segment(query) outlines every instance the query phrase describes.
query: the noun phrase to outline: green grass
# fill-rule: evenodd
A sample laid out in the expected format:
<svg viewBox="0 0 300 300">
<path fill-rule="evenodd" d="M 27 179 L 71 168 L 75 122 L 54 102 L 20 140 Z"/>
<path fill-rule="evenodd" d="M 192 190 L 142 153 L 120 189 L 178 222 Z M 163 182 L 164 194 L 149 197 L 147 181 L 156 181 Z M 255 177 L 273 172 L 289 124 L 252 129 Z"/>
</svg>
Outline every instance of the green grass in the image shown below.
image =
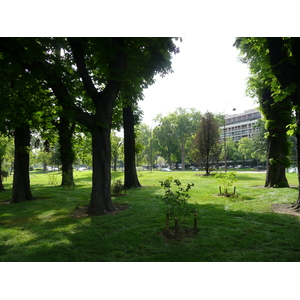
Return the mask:
<svg viewBox="0 0 300 300">
<path fill-rule="evenodd" d="M 79 172 L 74 173 L 76 184 L 75 190 L 65 190 L 49 181 L 49 175 L 36 172 L 31 173 L 32 194 L 42 199 L 14 204 L 1 204 L 10 200 L 12 184 L 11 178 L 3 182 L 8 191 L 0 193 L 0 262 L 29 261 L 99 261 L 103 262 L 132 261 L 184 261 L 300 261 L 300 223 L 298 217 L 271 212 L 271 204 L 276 203 L 293 203 L 297 198 L 297 188 L 270 189 L 258 188 L 264 184 L 265 173 L 237 173 L 237 197 L 229 198 L 218 196 L 218 181 L 212 177 L 194 176 L 195 172 L 139 172 L 139 179 L 144 188 L 128 190 L 126 196 L 113 198 L 113 203 L 128 204 L 128 209 L 115 215 L 81 218 L 75 218 L 71 215 L 76 207 L 88 205 L 91 191 L 91 171 Z M 191 189 L 191 201 L 199 204 L 198 220 L 199 232 L 195 238 L 184 241 L 166 241 L 160 233 L 164 229 L 165 223 L 164 204 L 155 196 L 164 194 L 159 182 L 171 176 L 179 179 L 183 184 L 194 182 L 195 186 Z M 290 185 L 297 185 L 297 174 L 287 174 Z M 123 179 L 123 172 L 112 172 L 112 179 Z M 185 223 L 192 227 L 192 219 L 186 219 Z M 60 175 L 56 174 L 59 182 Z"/>
</svg>

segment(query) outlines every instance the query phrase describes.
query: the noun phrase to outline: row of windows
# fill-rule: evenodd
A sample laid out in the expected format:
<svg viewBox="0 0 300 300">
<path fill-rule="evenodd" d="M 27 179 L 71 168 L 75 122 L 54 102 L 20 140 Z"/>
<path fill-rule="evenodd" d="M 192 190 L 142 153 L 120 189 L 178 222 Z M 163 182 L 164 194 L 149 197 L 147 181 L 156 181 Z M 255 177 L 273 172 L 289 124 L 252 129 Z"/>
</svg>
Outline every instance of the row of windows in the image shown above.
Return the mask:
<svg viewBox="0 0 300 300">
<path fill-rule="evenodd" d="M 260 112 L 254 112 L 252 113 L 245 114 L 229 117 L 226 118 L 226 123 L 227 125 L 237 123 L 258 119 L 262 118 Z"/>
</svg>

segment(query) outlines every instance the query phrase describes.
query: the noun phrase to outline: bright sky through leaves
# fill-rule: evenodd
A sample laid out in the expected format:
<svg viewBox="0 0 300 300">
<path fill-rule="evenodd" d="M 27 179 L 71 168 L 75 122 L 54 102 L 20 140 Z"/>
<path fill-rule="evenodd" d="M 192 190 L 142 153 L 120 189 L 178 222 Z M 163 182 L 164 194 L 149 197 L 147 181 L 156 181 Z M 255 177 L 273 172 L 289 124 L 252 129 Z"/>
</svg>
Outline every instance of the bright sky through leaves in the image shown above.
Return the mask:
<svg viewBox="0 0 300 300">
<path fill-rule="evenodd" d="M 252 98 L 245 96 L 246 80 L 249 75 L 248 66 L 241 63 L 238 59 L 239 52 L 233 45 L 236 37 L 218 37 L 214 36 L 202 38 L 193 36 L 184 38 L 182 43 L 178 42 L 180 49 L 180 53 L 174 56 L 172 62 L 174 73 L 166 75 L 164 78 L 156 77 L 156 83 L 144 91 L 145 99 L 138 104 L 144 112 L 143 122 L 149 125 L 153 125 L 152 119 L 159 113 L 165 115 L 179 107 L 189 108 L 193 107 L 205 114 L 206 110 L 215 113 L 224 113 L 224 109 L 226 114 L 239 113 L 257 106 Z M 236 109 L 235 113 L 232 111 L 233 105 Z"/>
</svg>

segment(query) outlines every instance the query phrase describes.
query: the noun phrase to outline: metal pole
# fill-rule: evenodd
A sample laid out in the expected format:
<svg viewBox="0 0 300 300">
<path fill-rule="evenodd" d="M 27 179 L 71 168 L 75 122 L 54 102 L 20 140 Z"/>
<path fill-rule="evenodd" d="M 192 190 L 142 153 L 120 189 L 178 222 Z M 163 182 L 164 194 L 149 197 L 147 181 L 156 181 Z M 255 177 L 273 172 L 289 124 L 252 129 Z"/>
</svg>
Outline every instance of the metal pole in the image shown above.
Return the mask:
<svg viewBox="0 0 300 300">
<path fill-rule="evenodd" d="M 225 130 L 226 118 L 225 120 L 226 115 L 224 113 L 224 156 L 225 168 L 225 172 L 227 172 L 227 160 L 226 145 L 226 139 Z"/>
</svg>

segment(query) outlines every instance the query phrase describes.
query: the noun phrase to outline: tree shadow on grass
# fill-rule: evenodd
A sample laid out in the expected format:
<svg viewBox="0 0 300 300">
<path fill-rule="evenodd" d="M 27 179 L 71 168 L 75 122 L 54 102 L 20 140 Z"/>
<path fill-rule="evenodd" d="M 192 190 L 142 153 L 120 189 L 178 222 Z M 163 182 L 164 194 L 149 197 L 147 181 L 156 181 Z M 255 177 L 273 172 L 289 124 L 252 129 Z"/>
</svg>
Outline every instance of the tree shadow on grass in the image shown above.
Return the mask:
<svg viewBox="0 0 300 300">
<path fill-rule="evenodd" d="M 159 233 L 164 229 L 165 223 L 164 206 L 157 200 L 140 201 L 126 198 L 126 202 L 130 203 L 130 208 L 117 214 L 79 219 L 72 217 L 72 212 L 76 204 L 67 205 L 67 200 L 62 200 L 60 204 L 52 200 L 21 203 L 17 205 L 1 205 L 0 210 L 0 224 L 2 228 L 0 238 L 1 251 L 0 261 L 6 261 L 300 261 L 300 223 L 297 217 L 271 213 L 257 213 L 229 210 L 223 205 L 208 204 L 199 206 L 198 219 L 198 235 L 184 242 L 167 242 Z M 187 224 L 192 228 L 192 219 L 186 219 Z"/>
</svg>

